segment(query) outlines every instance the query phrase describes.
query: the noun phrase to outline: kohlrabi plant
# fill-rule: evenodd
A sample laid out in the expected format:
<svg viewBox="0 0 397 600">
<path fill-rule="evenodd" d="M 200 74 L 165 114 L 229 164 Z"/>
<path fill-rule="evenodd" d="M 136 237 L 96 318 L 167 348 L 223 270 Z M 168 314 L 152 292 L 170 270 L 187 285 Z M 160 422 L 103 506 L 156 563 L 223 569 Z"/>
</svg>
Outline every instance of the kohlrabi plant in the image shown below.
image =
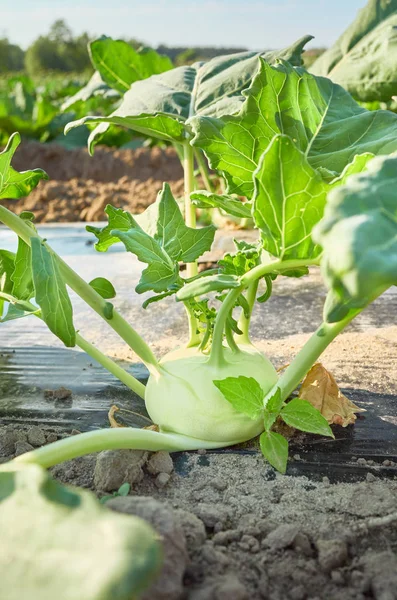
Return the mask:
<svg viewBox="0 0 397 600">
<path fill-rule="evenodd" d="M 276 428 L 280 419 L 290 426 L 313 434 L 334 435 L 323 415 L 301 396 L 290 400 L 290 396 L 333 339 L 372 301 L 397 281 L 397 155 L 397 115 L 384 111 L 368 112 L 357 104 L 340 86 L 281 60 L 272 65 L 260 56 L 247 56 L 250 74 L 234 58 L 214 63 L 212 72 L 205 66 L 170 71 L 133 84 L 117 114 L 103 120 L 178 138 L 185 152 L 186 203 L 184 216 L 166 183 L 154 203 L 139 217 L 111 205 L 106 208 L 108 223 L 104 228 L 88 228 L 97 238 L 96 247 L 101 253 L 119 242 L 145 265 L 135 291 L 150 293 L 143 306 L 172 297 L 185 308 L 190 332 L 185 344 L 159 359 L 136 331 L 118 312 L 111 301 L 116 293 L 111 283 L 99 277 L 88 284 L 53 251 L 36 229 L 31 212 L 18 216 L 0 205 L 0 220 L 17 234 L 19 242 L 16 254 L 0 251 L 0 295 L 7 308 L 1 321 L 32 315 L 45 321 L 52 332 L 68 347 L 79 346 L 141 397 L 157 429 L 116 428 L 93 431 L 64 439 L 16 458 L 15 462 L 50 466 L 73 457 L 112 448 L 174 451 L 226 447 L 260 436 L 260 445 L 265 458 L 281 472 L 286 470 L 289 443 Z M 271 295 L 274 281 L 280 277 L 304 277 L 311 266 L 320 266 L 329 291 L 324 308 L 324 320 L 280 377 L 271 363 L 250 341 L 250 319 L 257 302 L 265 302 Z M 73 290 L 118 333 L 150 371 L 146 387 L 75 330 L 68 288 Z M 259 234 L 257 243 L 236 242 L 235 252 L 226 254 L 214 269 L 198 273 L 197 260 L 214 243 L 214 226 L 195 228 L 195 206 L 219 207 L 233 215 L 252 217 Z M 9 165 L 19 141 L 16 134 L 0 157 L 0 198 L 17 198 L 27 194 L 46 174 L 39 170 L 18 173 Z M 211 167 L 224 177 L 228 188 L 224 196 L 192 189 L 192 159 L 194 148 L 204 152 Z M 159 110 L 159 85 L 163 106 Z"/>
</svg>

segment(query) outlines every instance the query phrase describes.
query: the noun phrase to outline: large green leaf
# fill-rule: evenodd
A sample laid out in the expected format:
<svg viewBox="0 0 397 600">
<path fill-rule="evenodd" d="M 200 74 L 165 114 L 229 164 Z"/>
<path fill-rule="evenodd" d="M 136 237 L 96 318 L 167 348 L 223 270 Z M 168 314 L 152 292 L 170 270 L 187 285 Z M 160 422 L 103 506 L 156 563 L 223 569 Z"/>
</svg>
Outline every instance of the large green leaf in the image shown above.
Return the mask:
<svg viewBox="0 0 397 600">
<path fill-rule="evenodd" d="M 105 83 L 122 94 L 129 90 L 132 83 L 139 80 L 145 79 L 154 74 L 160 74 L 173 68 L 173 65 L 169 57 L 161 55 L 151 48 L 142 48 L 138 50 L 134 49 L 130 44 L 122 40 L 114 40 L 109 37 L 103 36 L 89 44 L 89 50 L 92 64 L 96 69 Z"/>
<path fill-rule="evenodd" d="M 198 115 L 220 116 L 226 114 L 235 114 L 239 109 L 243 100 L 242 91 L 248 88 L 257 69 L 259 56 L 272 63 L 281 58 L 289 61 L 293 64 L 301 65 L 301 53 L 305 44 L 310 40 L 312 36 L 305 36 L 290 47 L 279 51 L 259 53 L 255 52 L 245 52 L 232 55 L 217 57 L 205 63 L 197 63 L 191 66 L 179 67 L 141 81 L 136 81 L 126 93 L 119 108 L 107 117 L 99 117 L 89 116 L 69 124 L 65 131 L 88 122 L 101 123 L 90 136 L 89 145 L 91 152 L 95 141 L 96 137 L 105 131 L 109 123 L 123 126 L 161 139 L 181 142 L 185 140 L 186 132 L 190 133 L 190 125 L 192 118 Z"/>
<path fill-rule="evenodd" d="M 53 252 L 38 238 L 31 238 L 32 263 L 33 279 L 35 290 L 35 299 L 41 310 L 41 314 L 43 319 L 49 328 L 67 347 L 71 347 L 75 346 L 76 334 L 73 323 L 73 310 L 66 286 L 62 278 L 56 258 Z"/>
<path fill-rule="evenodd" d="M 115 513 L 102 506 L 92 493 L 61 485 L 52 479 L 43 469 L 33 464 L 8 463 L 0 468 L 0 526 L 3 549 L 0 555 L 1 596 L 8 600 L 36 599 L 45 600 L 70 600 L 80 598 L 86 600 L 128 600 L 139 597 L 158 573 L 161 562 L 161 547 L 156 532 L 140 518 Z"/>
<path fill-rule="evenodd" d="M 41 169 L 37 169 L 20 172 L 15 171 L 11 166 L 11 161 L 16 150 L 20 143 L 21 139 L 19 133 L 14 133 L 10 138 L 5 149 L 0 154 L 0 199 L 6 198 L 9 199 L 18 199 L 28 195 L 32 189 L 34 189 L 42 179 L 48 179 L 48 175 Z"/>
<path fill-rule="evenodd" d="M 366 6 L 360 10 L 356 18 L 339 38 L 332 47 L 317 59 L 310 69 L 316 75 L 328 76 L 335 82 L 341 85 L 357 98 L 364 101 L 389 101 L 393 95 L 397 95 L 397 0 L 369 0 Z"/>
<path fill-rule="evenodd" d="M 376 157 L 369 164 L 367 172 L 351 177 L 345 185 L 333 191 L 329 195 L 324 218 L 313 231 L 313 237 L 323 248 L 322 268 L 326 283 L 332 292 L 332 297 L 328 303 L 326 318 L 337 321 L 351 308 L 364 306 L 383 289 L 397 283 L 397 155 L 386 157 Z M 345 310 L 338 313 L 338 304 Z"/>
<path fill-rule="evenodd" d="M 303 258 L 313 258 L 321 252 L 321 248 L 312 241 L 311 234 L 312 228 L 322 217 L 329 185 L 322 179 L 319 173 L 310 166 L 305 155 L 297 148 L 289 136 L 279 135 L 274 138 L 262 156 L 254 176 L 255 187 L 254 202 L 254 218 L 256 226 L 261 230 L 264 247 L 269 253 L 282 259 Z"/>
<path fill-rule="evenodd" d="M 340 174 L 356 155 L 366 153 L 387 154 L 397 149 L 397 115 L 387 111 L 368 111 L 357 104 L 345 90 L 328 79 L 311 75 L 301 68 L 295 68 L 285 62 L 274 67 L 261 60 L 261 68 L 247 93 L 247 98 L 238 116 L 227 116 L 220 118 L 200 116 L 195 121 L 196 136 L 192 143 L 204 150 L 213 168 L 223 172 L 228 182 L 228 191 L 251 198 L 254 190 L 253 173 L 258 166 L 261 157 L 275 135 L 287 134 L 305 155 L 312 168 L 321 168 L 324 178 L 329 180 Z"/>
<path fill-rule="evenodd" d="M 94 96 L 107 94 L 110 89 L 108 85 L 104 82 L 100 74 L 96 70 L 85 86 L 82 87 L 77 93 L 65 100 L 61 107 L 61 111 L 65 111 L 69 109 L 79 102 L 85 102 Z M 118 93 L 114 92 L 115 98 L 119 97 Z"/>
</svg>

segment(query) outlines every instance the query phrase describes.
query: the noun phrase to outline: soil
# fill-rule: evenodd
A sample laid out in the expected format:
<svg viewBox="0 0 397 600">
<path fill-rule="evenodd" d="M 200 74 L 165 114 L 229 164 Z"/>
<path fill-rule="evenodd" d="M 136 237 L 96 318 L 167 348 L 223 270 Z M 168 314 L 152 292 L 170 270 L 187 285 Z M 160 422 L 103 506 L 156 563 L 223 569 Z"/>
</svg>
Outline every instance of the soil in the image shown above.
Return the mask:
<svg viewBox="0 0 397 600">
<path fill-rule="evenodd" d="M 163 522 L 172 523 L 176 531 L 182 531 L 187 554 L 185 568 L 179 564 L 167 565 L 166 580 L 156 585 L 170 591 L 160 595 L 156 586 L 144 596 L 146 600 L 329 600 L 396 600 L 397 593 L 397 480 L 384 480 L 370 473 L 364 482 L 331 484 L 326 476 L 319 483 L 304 477 L 281 476 L 268 466 L 259 455 L 209 452 L 185 453 L 174 454 L 174 473 L 167 453 L 149 454 L 137 451 L 137 457 L 119 456 L 133 451 L 119 451 L 75 459 L 52 469 L 53 476 L 64 482 L 93 489 L 102 497 L 104 485 L 109 493 L 125 480 L 132 481 L 131 497 L 110 499 L 108 508 L 137 515 L 136 504 L 146 506 L 146 513 L 142 515 L 152 522 L 149 507 L 152 502 L 155 514 L 164 513 Z M 19 454 L 54 438 L 56 433 L 34 427 L 26 431 L 4 428 L 0 430 L 1 441 L 16 439 L 15 448 Z M 164 538 L 165 557 L 175 551 L 172 539 Z"/>
<path fill-rule="evenodd" d="M 91 158 L 86 150 L 81 148 L 70 150 L 56 144 L 41 144 L 37 142 L 24 142 L 18 150 L 13 161 L 13 166 L 20 171 L 40 167 L 48 173 L 50 180 L 40 182 L 39 186 L 26 198 L 16 201 L 4 201 L 4 205 L 18 213 L 26 210 L 34 212 L 37 222 L 101 221 L 105 219 L 104 208 L 108 203 L 135 213 L 141 212 L 154 201 L 164 182 L 168 182 L 175 196 L 180 197 L 183 193 L 183 172 L 178 158 L 173 148 L 162 149 L 155 147 L 151 149 L 147 148 L 115 150 L 104 147 L 98 147 Z"/>
</svg>

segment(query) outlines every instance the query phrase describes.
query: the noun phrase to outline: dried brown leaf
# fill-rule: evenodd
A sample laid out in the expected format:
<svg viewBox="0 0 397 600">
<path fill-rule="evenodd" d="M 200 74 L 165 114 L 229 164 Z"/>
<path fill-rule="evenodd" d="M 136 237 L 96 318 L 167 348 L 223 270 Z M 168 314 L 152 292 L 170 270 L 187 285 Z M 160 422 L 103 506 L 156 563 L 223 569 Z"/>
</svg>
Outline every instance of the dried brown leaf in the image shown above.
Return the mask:
<svg viewBox="0 0 397 600">
<path fill-rule="evenodd" d="M 329 424 L 336 424 L 345 427 L 355 422 L 357 418 L 355 413 L 362 412 L 366 410 L 357 406 L 345 396 L 341 392 L 332 374 L 320 363 L 316 363 L 311 369 L 303 382 L 299 393 L 299 397 L 310 402 L 314 407 L 318 409 L 327 420 Z"/>
<path fill-rule="evenodd" d="M 109 410 L 108 414 L 108 418 L 111 428 L 120 428 L 125 426 L 116 422 L 115 413 L 121 409 L 115 405 L 113 405 Z"/>
</svg>

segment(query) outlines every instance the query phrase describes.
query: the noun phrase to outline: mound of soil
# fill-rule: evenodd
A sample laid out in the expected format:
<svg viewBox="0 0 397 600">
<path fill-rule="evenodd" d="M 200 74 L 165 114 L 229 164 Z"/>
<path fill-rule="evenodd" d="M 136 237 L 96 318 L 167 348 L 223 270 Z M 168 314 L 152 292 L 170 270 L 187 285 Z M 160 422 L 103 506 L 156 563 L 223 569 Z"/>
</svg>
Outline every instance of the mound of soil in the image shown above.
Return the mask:
<svg viewBox="0 0 397 600">
<path fill-rule="evenodd" d="M 16 201 L 4 201 L 5 205 L 18 213 L 27 210 L 34 212 L 37 222 L 98 221 L 105 219 L 104 207 L 108 204 L 123 208 L 135 213 L 141 212 L 154 201 L 164 182 L 168 182 L 176 197 L 183 195 L 183 172 L 178 158 L 173 148 L 147 148 L 115 150 L 103 147 L 96 150 L 94 156 L 90 157 L 86 149 L 69 150 L 56 144 L 41 144 L 37 142 L 24 142 L 14 157 L 13 166 L 20 171 L 40 167 L 48 173 L 50 180 L 41 182 L 38 187 L 26 198 Z"/>
</svg>

